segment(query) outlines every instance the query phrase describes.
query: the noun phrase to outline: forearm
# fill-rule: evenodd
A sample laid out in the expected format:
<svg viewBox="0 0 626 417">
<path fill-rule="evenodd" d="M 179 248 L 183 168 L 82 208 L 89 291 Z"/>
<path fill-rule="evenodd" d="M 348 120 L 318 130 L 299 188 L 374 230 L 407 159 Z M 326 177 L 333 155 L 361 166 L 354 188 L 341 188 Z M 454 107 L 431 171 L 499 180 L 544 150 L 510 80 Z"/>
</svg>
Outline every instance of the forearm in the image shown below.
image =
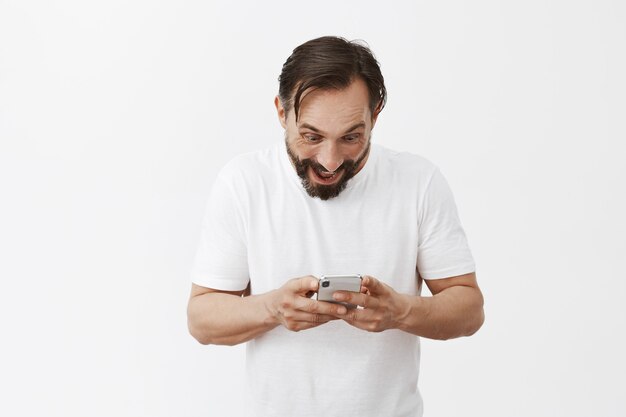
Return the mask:
<svg viewBox="0 0 626 417">
<path fill-rule="evenodd" d="M 398 328 L 413 334 L 427 338 L 443 340 L 472 335 L 481 327 L 484 320 L 483 299 L 481 291 L 477 288 L 465 286 L 453 286 L 431 297 L 424 297 L 403 295 L 406 306 L 398 324 Z"/>
<path fill-rule="evenodd" d="M 265 300 L 266 294 L 243 297 L 220 293 L 206 293 L 192 298 L 189 303 L 188 310 L 188 322 L 189 330 L 193 337 L 203 344 L 234 345 L 248 341 L 276 327 L 278 323 L 273 320 L 266 307 Z"/>
</svg>

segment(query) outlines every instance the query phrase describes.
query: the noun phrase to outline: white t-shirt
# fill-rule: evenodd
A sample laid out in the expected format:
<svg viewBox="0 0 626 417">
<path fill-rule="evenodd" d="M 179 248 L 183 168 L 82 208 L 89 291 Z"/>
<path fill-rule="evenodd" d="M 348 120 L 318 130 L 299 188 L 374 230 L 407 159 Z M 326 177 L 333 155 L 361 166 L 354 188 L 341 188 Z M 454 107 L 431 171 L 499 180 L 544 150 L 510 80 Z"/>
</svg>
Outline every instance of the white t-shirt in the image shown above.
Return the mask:
<svg viewBox="0 0 626 417">
<path fill-rule="evenodd" d="M 273 148 L 236 157 L 221 170 L 214 184 L 203 223 L 201 240 L 192 272 L 192 280 L 196 285 L 223 290 L 244 290 L 250 281 L 252 294 L 261 294 L 282 286 L 287 280 L 307 275 L 338 274 L 372 275 L 402 293 L 417 295 L 421 292 L 419 276 L 426 279 L 444 278 L 473 272 L 475 267 L 449 186 L 437 168 L 423 157 L 392 151 L 373 143 L 367 163 L 337 197 L 326 201 L 310 197 L 304 190 L 282 143 Z M 249 416 L 276 417 L 325 416 L 399 416 L 422 416 L 422 402 L 417 386 L 419 367 L 419 338 L 398 329 L 369 334 L 338 319 L 308 331 L 292 332 L 280 326 L 247 343 L 247 408 Z"/>
</svg>

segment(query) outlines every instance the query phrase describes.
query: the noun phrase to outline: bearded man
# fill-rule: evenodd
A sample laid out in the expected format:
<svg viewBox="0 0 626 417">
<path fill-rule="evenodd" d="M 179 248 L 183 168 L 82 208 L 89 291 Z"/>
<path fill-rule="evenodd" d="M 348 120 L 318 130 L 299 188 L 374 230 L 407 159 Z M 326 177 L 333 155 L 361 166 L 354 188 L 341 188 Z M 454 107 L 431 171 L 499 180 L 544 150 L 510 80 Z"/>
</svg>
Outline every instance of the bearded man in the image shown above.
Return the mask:
<svg viewBox="0 0 626 417">
<path fill-rule="evenodd" d="M 419 338 L 448 339 L 474 334 L 484 322 L 483 298 L 477 283 L 474 264 L 450 188 L 437 167 L 420 156 L 391 150 L 372 142 L 372 131 L 388 97 L 378 62 L 367 46 L 336 37 L 321 37 L 298 46 L 283 65 L 275 104 L 279 121 L 285 131 L 285 142 L 272 148 L 236 157 L 221 170 L 213 186 L 202 227 L 202 236 L 192 273 L 192 288 L 188 311 L 189 332 L 201 343 L 232 345 L 247 342 L 247 380 L 246 409 L 249 416 L 422 416 L 423 404 L 417 385 L 419 366 Z M 359 292 L 338 291 L 333 294 L 334 302 L 316 300 L 321 274 L 359 274 L 363 276 Z M 421 296 L 422 282 L 428 286 L 432 296 Z"/>
</svg>

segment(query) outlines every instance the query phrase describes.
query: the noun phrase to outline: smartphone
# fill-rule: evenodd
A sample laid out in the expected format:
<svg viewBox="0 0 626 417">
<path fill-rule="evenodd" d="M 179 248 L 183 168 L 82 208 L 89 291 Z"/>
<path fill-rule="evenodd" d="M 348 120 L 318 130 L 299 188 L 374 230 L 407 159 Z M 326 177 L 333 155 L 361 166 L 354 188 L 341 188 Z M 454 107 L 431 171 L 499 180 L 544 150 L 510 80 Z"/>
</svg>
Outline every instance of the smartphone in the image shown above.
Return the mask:
<svg viewBox="0 0 626 417">
<path fill-rule="evenodd" d="M 335 291 L 343 291 L 360 292 L 362 277 L 360 274 L 351 274 L 347 275 L 322 275 L 319 281 L 319 286 L 317 294 L 317 301 L 325 301 L 340 304 L 342 304 L 348 308 L 356 308 L 357 306 L 351 303 L 335 301 L 332 296 Z"/>
</svg>

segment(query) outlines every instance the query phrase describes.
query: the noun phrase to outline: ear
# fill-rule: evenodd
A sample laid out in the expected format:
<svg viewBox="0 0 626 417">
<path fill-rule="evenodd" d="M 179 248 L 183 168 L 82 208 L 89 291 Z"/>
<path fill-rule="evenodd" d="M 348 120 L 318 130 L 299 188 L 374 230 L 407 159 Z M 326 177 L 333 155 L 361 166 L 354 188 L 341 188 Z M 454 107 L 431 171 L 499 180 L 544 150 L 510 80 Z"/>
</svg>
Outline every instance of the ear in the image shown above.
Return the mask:
<svg viewBox="0 0 626 417">
<path fill-rule="evenodd" d="M 371 120 L 372 124 L 371 129 L 373 129 L 376 123 L 377 119 L 379 115 L 382 110 L 379 105 L 375 110 L 372 116 Z"/>
<path fill-rule="evenodd" d="M 275 98 L 274 102 L 277 112 L 280 124 L 285 129 L 287 129 L 286 117 L 286 113 L 281 101 L 278 95 Z"/>
</svg>

